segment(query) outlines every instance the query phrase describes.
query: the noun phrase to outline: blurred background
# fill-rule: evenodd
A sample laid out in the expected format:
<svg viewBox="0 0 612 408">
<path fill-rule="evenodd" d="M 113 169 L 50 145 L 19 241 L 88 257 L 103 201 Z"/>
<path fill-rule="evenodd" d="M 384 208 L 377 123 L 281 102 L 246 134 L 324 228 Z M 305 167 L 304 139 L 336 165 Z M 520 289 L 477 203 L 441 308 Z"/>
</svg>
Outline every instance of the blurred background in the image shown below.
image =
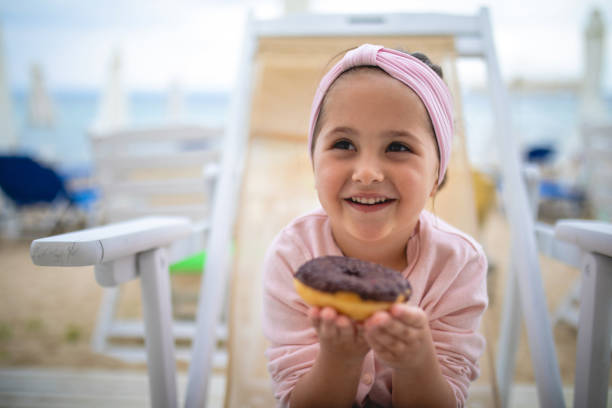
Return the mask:
<svg viewBox="0 0 612 408">
<path fill-rule="evenodd" d="M 499 62 L 510 100 L 513 131 L 519 141 L 524 166 L 538 169 L 539 219 L 550 222 L 563 218 L 591 218 L 612 221 L 611 158 L 612 134 L 598 135 L 599 161 L 589 159 L 585 126 L 610 123 L 612 119 L 612 2 L 604 0 L 429 1 L 283 0 L 148 0 L 85 2 L 77 0 L 0 0 L 0 158 L 11 156 L 27 157 L 58 174 L 71 204 L 77 204 L 78 217 L 66 216 L 66 208 L 57 206 L 54 189 L 45 200 L 52 208 L 36 208 L 22 217 L 21 204 L 29 204 L 29 196 L 16 201 L 8 196 L 9 187 L 26 183 L 25 172 L 0 161 L 0 219 L 0 367 L 65 367 L 143 370 L 143 365 L 94 353 L 89 345 L 102 296 L 89 268 L 65 269 L 61 273 L 32 266 L 29 256 L 30 239 L 96 224 L 101 192 L 94 176 L 97 150 L 108 149 L 100 163 L 112 159 L 114 144 L 105 145 L 94 137 L 121 129 L 148 131 L 176 126 L 212 129 L 225 129 L 240 61 L 245 22 L 249 13 L 257 19 L 276 18 L 302 9 L 315 13 L 358 13 L 432 12 L 474 15 L 483 5 L 489 8 Z M 488 341 L 495 346 L 504 285 L 503 270 L 507 264 L 508 227 L 494 195 L 500 184 L 500 170 L 484 62 L 469 59 L 457 61 L 468 155 L 473 169 L 479 227 L 478 237 L 488 253 L 492 271 L 489 284 L 491 306 L 485 319 L 489 325 Z M 553 313 L 569 301 L 579 272 L 571 269 L 544 272 L 548 306 L 552 314 L 563 383 L 572 386 L 576 340 L 575 321 L 564 322 Z M 140 317 L 139 287 L 128 284 L 118 313 Z M 522 338 L 516 381 L 534 385 L 527 346 Z M 177 290 L 198 288 L 198 276 L 174 280 Z M 4 385 L 18 377 L 0 370 L 0 400 Z M 491 380 L 492 370 L 483 362 L 485 384 Z M 186 136 L 182 145 L 202 147 Z"/>
<path fill-rule="evenodd" d="M 108 89 L 112 70 L 116 69 L 121 91 L 125 93 L 126 105 L 122 120 L 131 125 L 153 125 L 179 118 L 194 122 L 216 125 L 224 124 L 229 94 L 237 71 L 245 14 L 249 8 L 258 18 L 281 16 L 285 6 L 281 0 L 241 1 L 184 0 L 180 2 L 134 0 L 93 3 L 70 0 L 60 1 L 29 0 L 21 2 L 3 1 L 0 7 L 4 69 L 3 76 L 10 95 L 10 114 L 18 147 L 62 165 L 88 164 L 91 157 L 86 133 L 96 120 L 104 92 Z M 333 2 L 310 0 L 310 11 L 323 13 L 424 12 L 474 13 L 483 5 L 489 6 L 502 73 L 511 93 L 516 129 L 524 145 L 553 144 L 560 151 L 571 149 L 578 122 L 581 89 L 586 63 L 585 30 L 592 12 L 597 9 L 603 25 L 611 20 L 612 6 L 608 1 L 550 0 L 505 2 L 501 1 L 410 1 L 337 1 Z M 487 145 L 490 122 L 481 90 L 486 76 L 480 63 L 461 63 L 462 89 L 466 96 L 470 157 L 476 165 L 487 164 L 491 146 Z M 601 69 L 601 93 L 609 113 L 612 93 L 612 63 L 605 57 Z M 612 45 L 610 29 L 604 31 L 602 53 L 610 56 Z M 37 117 L 32 105 L 43 105 Z"/>
</svg>

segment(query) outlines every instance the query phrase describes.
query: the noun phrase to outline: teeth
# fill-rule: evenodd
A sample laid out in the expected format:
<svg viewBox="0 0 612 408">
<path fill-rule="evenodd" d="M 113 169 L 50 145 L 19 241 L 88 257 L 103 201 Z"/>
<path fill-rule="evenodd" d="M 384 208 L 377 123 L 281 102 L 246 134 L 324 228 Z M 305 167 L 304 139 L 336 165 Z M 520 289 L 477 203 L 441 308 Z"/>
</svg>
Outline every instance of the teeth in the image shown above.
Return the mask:
<svg viewBox="0 0 612 408">
<path fill-rule="evenodd" d="M 371 205 L 384 202 L 388 200 L 387 199 L 383 197 L 372 198 L 352 197 L 351 196 L 351 201 L 362 204 L 366 204 Z"/>
</svg>

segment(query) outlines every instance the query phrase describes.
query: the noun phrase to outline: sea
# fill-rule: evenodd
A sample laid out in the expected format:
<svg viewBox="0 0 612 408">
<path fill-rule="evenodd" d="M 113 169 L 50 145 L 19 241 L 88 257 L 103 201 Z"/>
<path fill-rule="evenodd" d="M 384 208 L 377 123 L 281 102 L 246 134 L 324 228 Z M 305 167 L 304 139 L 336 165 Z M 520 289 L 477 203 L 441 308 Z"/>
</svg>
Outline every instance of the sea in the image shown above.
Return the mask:
<svg viewBox="0 0 612 408">
<path fill-rule="evenodd" d="M 38 127 L 31 124 L 28 115 L 29 93 L 24 90 L 16 90 L 12 95 L 15 128 L 18 133 L 19 151 L 29 154 L 45 162 L 62 167 L 86 167 L 91 165 L 92 155 L 89 140 L 89 131 L 98 113 L 101 97 L 99 92 L 88 90 L 55 91 L 49 94 L 51 100 L 54 120 L 51 127 Z M 187 124 L 199 124 L 215 127 L 224 126 L 227 119 L 229 103 L 229 93 L 217 92 L 215 93 L 196 93 L 186 94 L 183 99 L 183 112 L 181 112 L 181 121 Z M 133 92 L 128 95 L 127 127 L 142 128 L 160 126 L 170 122 L 168 111 L 168 94 L 164 92 L 142 92 Z"/>
<path fill-rule="evenodd" d="M 57 91 L 50 94 L 55 115 L 54 127 L 41 129 L 31 126 L 28 119 L 28 91 L 18 90 L 12 93 L 15 126 L 18 132 L 21 150 L 50 163 L 65 167 L 75 166 L 86 167 L 91 165 L 92 154 L 87 132 L 96 117 L 100 102 L 100 94 L 95 91 Z M 509 92 L 511 115 L 512 133 L 517 139 L 523 152 L 535 147 L 547 146 L 560 154 L 580 147 L 579 124 L 579 99 L 574 91 L 568 89 L 522 90 Z M 470 160 L 476 167 L 492 166 L 497 159 L 496 133 L 488 94 L 483 91 L 473 90 L 465 92 L 462 96 L 467 149 Z M 218 92 L 185 93 L 183 122 L 213 126 L 225 126 L 229 115 L 230 93 Z M 167 102 L 167 92 L 141 92 L 130 92 L 128 100 L 128 125 L 132 127 L 152 127 L 168 123 Z M 606 98 L 607 107 L 612 114 L 612 94 Z"/>
</svg>

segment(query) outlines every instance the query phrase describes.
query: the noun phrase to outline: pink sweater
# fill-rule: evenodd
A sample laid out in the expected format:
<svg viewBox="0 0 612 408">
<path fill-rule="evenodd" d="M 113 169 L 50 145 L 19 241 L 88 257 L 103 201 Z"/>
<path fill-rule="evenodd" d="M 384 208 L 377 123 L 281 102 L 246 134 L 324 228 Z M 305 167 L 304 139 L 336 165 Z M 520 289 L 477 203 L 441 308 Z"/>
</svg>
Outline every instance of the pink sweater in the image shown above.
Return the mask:
<svg viewBox="0 0 612 408">
<path fill-rule="evenodd" d="M 484 350 L 484 339 L 477 331 L 483 313 L 487 305 L 486 278 L 487 263 L 482 248 L 471 238 L 428 212 L 423 210 L 415 233 L 408 242 L 407 251 L 408 267 L 401 273 L 410 281 L 413 291 L 409 304 L 417 305 L 427 313 L 432 334 L 442 372 L 455 393 L 458 407 L 464 405 L 470 383 L 479 376 L 478 360 Z M 293 288 L 293 275 L 303 263 L 313 258 L 326 255 L 343 255 L 333 239 L 328 217 L 321 208 L 298 218 L 280 232 L 268 250 L 264 264 L 264 303 L 263 330 L 270 343 L 266 353 L 275 394 L 280 406 L 288 406 L 290 393 L 300 377 L 309 371 L 315 360 L 319 347 L 317 336 L 307 317 L 308 305 L 303 302 Z M 391 407 L 391 370 L 376 360 L 371 350 L 365 357 L 355 402 L 362 405 L 366 397 L 383 406 Z"/>
</svg>

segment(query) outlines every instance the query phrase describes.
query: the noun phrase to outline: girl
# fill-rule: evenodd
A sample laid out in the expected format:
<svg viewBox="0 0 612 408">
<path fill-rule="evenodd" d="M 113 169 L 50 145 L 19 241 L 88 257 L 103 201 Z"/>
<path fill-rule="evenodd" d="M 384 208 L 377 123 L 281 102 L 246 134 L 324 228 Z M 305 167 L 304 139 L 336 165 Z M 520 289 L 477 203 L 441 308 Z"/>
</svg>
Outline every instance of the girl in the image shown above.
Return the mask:
<svg viewBox="0 0 612 408">
<path fill-rule="evenodd" d="M 421 54 L 411 55 L 378 46 L 366 44 L 347 53 L 322 79 L 314 99 L 310 123 L 309 144 L 317 192 L 322 208 L 297 218 L 278 235 L 268 251 L 264 265 L 264 331 L 270 343 L 266 356 L 279 406 L 304 407 L 349 407 L 462 406 L 466 400 L 469 383 L 479 375 L 478 360 L 484 348 L 484 340 L 476 331 L 487 304 L 486 283 L 486 259 L 480 246 L 471 238 L 424 210 L 426 201 L 435 194 L 443 180 L 450 155 L 453 129 L 451 98 L 438 67 Z M 302 301 L 293 288 L 293 275 L 304 262 L 323 255 L 344 255 L 378 263 L 396 270 L 411 282 L 413 293 L 408 304 L 395 305 L 387 312 L 378 312 L 363 322 L 356 322 L 330 308 L 311 308 Z"/>
</svg>

